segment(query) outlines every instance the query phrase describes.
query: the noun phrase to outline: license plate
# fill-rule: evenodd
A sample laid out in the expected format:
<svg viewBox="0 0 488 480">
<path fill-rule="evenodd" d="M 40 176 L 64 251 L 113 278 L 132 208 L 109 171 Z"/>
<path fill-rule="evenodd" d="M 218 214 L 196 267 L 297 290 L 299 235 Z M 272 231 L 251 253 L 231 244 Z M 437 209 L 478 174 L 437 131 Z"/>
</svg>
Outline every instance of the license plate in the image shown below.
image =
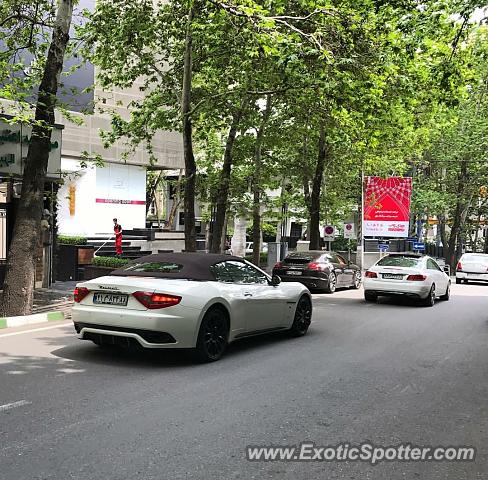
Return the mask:
<svg viewBox="0 0 488 480">
<path fill-rule="evenodd" d="M 93 297 L 93 303 L 96 304 L 114 305 L 121 306 L 127 306 L 128 300 L 128 295 L 124 294 L 100 293 L 95 293 Z"/>
<path fill-rule="evenodd" d="M 382 276 L 385 279 L 391 279 L 400 280 L 404 277 L 403 276 L 402 274 L 395 274 L 387 273 L 383 273 Z"/>
<path fill-rule="evenodd" d="M 293 275 L 297 276 L 302 275 L 302 271 L 288 271 L 287 274 L 289 275 Z"/>
</svg>

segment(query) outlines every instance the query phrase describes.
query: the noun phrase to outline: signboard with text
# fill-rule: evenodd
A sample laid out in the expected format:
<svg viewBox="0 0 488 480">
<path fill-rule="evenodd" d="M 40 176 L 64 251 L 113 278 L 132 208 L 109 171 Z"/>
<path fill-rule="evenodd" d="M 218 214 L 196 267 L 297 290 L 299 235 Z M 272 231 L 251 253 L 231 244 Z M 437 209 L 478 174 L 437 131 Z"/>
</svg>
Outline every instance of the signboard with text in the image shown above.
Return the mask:
<svg viewBox="0 0 488 480">
<path fill-rule="evenodd" d="M 32 129 L 30 126 L 18 123 L 10 124 L 0 118 L 0 174 L 4 174 L 21 177 L 23 173 L 24 166 L 28 151 Z M 48 177 L 59 177 L 61 166 L 61 152 L 62 130 L 59 128 L 54 128 L 51 135 L 51 145 L 49 157 L 47 173 Z"/>
<path fill-rule="evenodd" d="M 366 177 L 365 181 L 364 190 L 363 223 L 363 236 L 408 237 L 409 230 L 410 202 L 412 190 L 412 178 L 408 177 L 389 177 L 385 179 L 380 177 Z"/>
<path fill-rule="evenodd" d="M 345 223 L 344 226 L 344 238 L 349 239 L 351 239 L 355 238 L 355 233 L 354 224 L 352 223 Z"/>
</svg>

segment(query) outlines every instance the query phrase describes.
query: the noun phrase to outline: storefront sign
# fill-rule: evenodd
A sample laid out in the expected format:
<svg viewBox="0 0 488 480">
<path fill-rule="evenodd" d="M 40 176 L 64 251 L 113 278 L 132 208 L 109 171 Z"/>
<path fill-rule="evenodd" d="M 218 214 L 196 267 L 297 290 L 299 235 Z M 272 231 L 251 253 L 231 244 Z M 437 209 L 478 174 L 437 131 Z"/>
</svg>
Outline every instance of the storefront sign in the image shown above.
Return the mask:
<svg viewBox="0 0 488 480">
<path fill-rule="evenodd" d="M 4 174 L 21 177 L 22 176 L 26 157 L 31 139 L 32 128 L 24 124 L 15 123 L 11 124 L 0 118 L 0 174 Z M 52 130 L 47 177 L 59 177 L 61 165 L 61 153 L 62 129 L 57 127 Z"/>
</svg>

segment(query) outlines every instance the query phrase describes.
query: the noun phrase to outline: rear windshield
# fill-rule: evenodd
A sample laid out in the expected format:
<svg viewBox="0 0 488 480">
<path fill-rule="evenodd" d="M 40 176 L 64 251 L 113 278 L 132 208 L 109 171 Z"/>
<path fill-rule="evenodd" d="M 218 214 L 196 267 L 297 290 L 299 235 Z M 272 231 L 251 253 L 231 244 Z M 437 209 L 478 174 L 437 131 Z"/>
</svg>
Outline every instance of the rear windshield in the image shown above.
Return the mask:
<svg viewBox="0 0 488 480">
<path fill-rule="evenodd" d="M 484 263 L 482 264 L 488 263 L 488 255 L 484 254 L 466 254 L 462 256 L 463 261 L 468 261 L 473 262 Z"/>
<path fill-rule="evenodd" d="M 420 258 L 409 257 L 393 256 L 387 256 L 379 260 L 377 264 L 379 266 L 387 266 L 408 267 L 416 267 L 420 262 Z"/>
<path fill-rule="evenodd" d="M 164 273 L 177 273 L 182 270 L 183 266 L 179 264 L 171 262 L 149 262 L 145 263 L 138 263 L 130 265 L 124 269 L 124 271 L 133 272 Z"/>
<path fill-rule="evenodd" d="M 290 256 L 285 258 L 284 261 L 285 264 L 307 264 L 317 258 L 317 256 L 311 255 L 301 255 L 299 256 Z"/>
</svg>

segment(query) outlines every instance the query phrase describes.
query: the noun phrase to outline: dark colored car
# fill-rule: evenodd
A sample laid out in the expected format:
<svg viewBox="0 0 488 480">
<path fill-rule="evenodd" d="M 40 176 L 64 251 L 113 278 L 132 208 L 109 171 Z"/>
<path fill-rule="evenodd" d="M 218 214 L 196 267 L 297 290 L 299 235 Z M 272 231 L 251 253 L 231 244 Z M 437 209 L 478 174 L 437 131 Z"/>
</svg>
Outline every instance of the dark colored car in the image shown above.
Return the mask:
<svg viewBox="0 0 488 480">
<path fill-rule="evenodd" d="M 345 287 L 358 289 L 361 284 L 361 271 L 358 266 L 347 261 L 340 255 L 334 252 L 316 251 L 300 252 L 290 253 L 283 261 L 276 264 L 273 269 L 273 275 L 278 275 L 285 282 L 293 281 L 302 283 L 311 290 L 320 290 L 328 293 L 332 293 L 338 288 Z"/>
</svg>

